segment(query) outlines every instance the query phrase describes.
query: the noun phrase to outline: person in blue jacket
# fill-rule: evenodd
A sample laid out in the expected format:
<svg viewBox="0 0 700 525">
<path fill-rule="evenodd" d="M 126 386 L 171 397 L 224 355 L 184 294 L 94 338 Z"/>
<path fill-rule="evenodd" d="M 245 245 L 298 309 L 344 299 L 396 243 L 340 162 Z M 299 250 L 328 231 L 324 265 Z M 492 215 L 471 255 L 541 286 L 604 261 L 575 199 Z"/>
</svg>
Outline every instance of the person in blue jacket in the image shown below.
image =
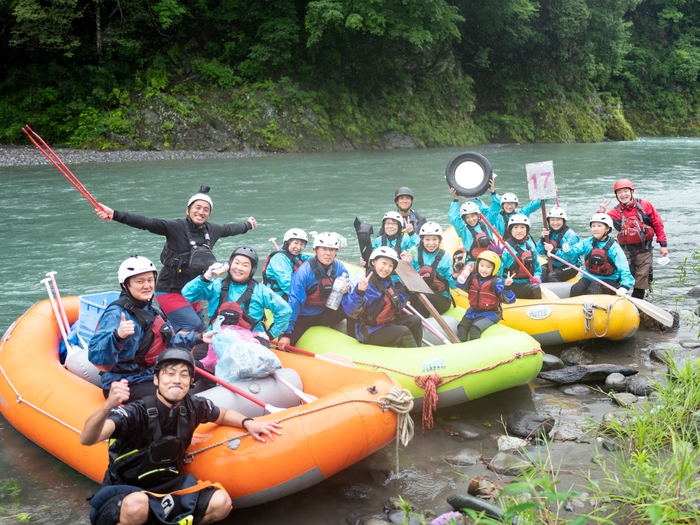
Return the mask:
<svg viewBox="0 0 700 525">
<path fill-rule="evenodd" d="M 302 263 L 312 257 L 312 255 L 302 253 L 308 242 L 308 237 L 304 230 L 297 228 L 291 228 L 284 235 L 282 248 L 269 254 L 262 268 L 263 283 L 287 301 L 293 273 L 300 267 Z"/>
<path fill-rule="evenodd" d="M 322 232 L 315 236 L 313 244 L 314 256 L 302 264 L 300 268 L 293 274 L 289 294 L 289 302 L 292 312 L 288 326 L 283 336 L 278 339 L 278 348 L 283 351 L 288 344 L 295 345 L 307 329 L 313 326 L 333 326 L 344 320 L 346 316 L 342 308 L 334 309 L 328 308 L 326 304 L 337 278 L 346 278 L 342 294 L 346 295 L 349 282 L 347 268 L 335 258 L 341 244 L 334 234 L 327 232 Z"/>
<path fill-rule="evenodd" d="M 163 349 L 167 346 L 179 347 L 190 349 L 199 342 L 211 343 L 211 334 L 203 334 L 199 332 L 183 332 L 173 333 L 173 329 L 169 322 L 164 320 L 160 311 L 152 305 L 158 273 L 152 262 L 147 258 L 136 255 L 123 261 L 118 270 L 118 278 L 121 289 L 120 298 L 107 307 L 98 321 L 98 325 L 88 347 L 88 360 L 100 370 L 101 382 L 104 398 L 108 397 L 112 383 L 127 380 L 130 392 L 129 401 L 141 399 L 145 396 L 154 394 L 153 376 L 154 372 L 153 365 L 146 362 L 147 354 L 160 343 Z M 161 325 L 156 334 L 153 328 L 155 322 Z"/>
<path fill-rule="evenodd" d="M 490 232 L 485 225 L 481 223 L 479 206 L 475 202 L 466 201 L 460 207 L 457 194 L 454 189 L 450 188 L 453 199 L 448 212 L 448 218 L 462 241 L 462 247 L 453 254 L 453 274 L 455 278 L 462 270 L 467 262 L 474 262 L 478 254 L 488 249 L 491 242 Z"/>
<path fill-rule="evenodd" d="M 402 255 L 402 259 L 410 263 L 434 293 L 425 296 L 441 315 L 452 306 L 452 297 L 449 289 L 454 287 L 455 283 L 452 274 L 452 257 L 439 247 L 443 236 L 443 231 L 438 223 L 430 221 L 424 224 L 419 233 L 420 243 L 408 250 Z M 410 293 L 409 297 L 411 305 L 424 317 L 429 317 L 430 313 L 415 293 Z"/>
<path fill-rule="evenodd" d="M 227 266 L 216 262 L 201 276 L 197 277 L 186 284 L 182 291 L 184 297 L 189 301 L 207 300 L 211 322 L 215 322 L 220 306 L 225 303 L 237 303 L 245 315 L 253 333 L 264 346 L 269 347 L 269 339 L 263 323 L 266 309 L 272 313 L 273 323 L 269 330 L 269 336 L 275 338 L 287 329 L 291 312 L 290 306 L 268 287 L 255 281 L 254 276 L 258 263 L 257 253 L 250 247 L 239 247 L 232 252 Z M 217 275 L 227 271 L 226 277 L 217 277 Z M 205 356 L 195 355 L 200 359 Z"/>
<path fill-rule="evenodd" d="M 609 235 L 613 228 L 613 219 L 606 213 L 596 213 L 591 217 L 590 224 L 592 236 L 574 245 L 570 246 L 567 252 L 570 257 L 583 257 L 586 271 L 617 289 L 616 293 L 584 275 L 572 286 L 570 294 L 572 297 L 589 294 L 616 294 L 622 297 L 630 290 L 634 288 L 635 280 L 631 273 L 625 254 L 615 238 Z"/>
<path fill-rule="evenodd" d="M 485 214 L 489 222 L 499 233 L 507 241 L 509 237 L 508 222 L 516 214 L 521 214 L 527 217 L 537 210 L 541 209 L 542 204 L 542 200 L 535 200 L 528 203 L 518 212 L 516 209 L 519 203 L 518 197 L 514 193 L 508 192 L 501 197 L 495 192 L 494 178 L 491 178 L 492 183 L 490 187 L 491 193 L 491 205 L 488 210 L 488 213 Z"/>
<path fill-rule="evenodd" d="M 508 249 L 504 250 L 502 257 L 501 277 L 512 274 L 513 278 L 512 290 L 517 298 L 528 299 L 540 299 L 542 295 L 540 286 L 541 280 L 541 268 L 538 258 L 535 244 L 529 236 L 530 228 L 530 222 L 527 216 L 520 214 L 515 214 L 509 220 L 507 245 L 515 254 L 522 265 L 518 263 Z M 532 276 L 532 279 L 524 269 L 523 265 Z"/>
<path fill-rule="evenodd" d="M 477 256 L 476 264 L 470 262 L 467 266 L 469 274 L 464 283 L 457 283 L 457 287 L 467 292 L 470 306 L 458 326 L 457 336 L 463 342 L 480 338 L 484 330 L 497 323 L 502 319 L 501 303 L 509 304 L 515 302 L 515 295 L 510 288 L 513 283 L 512 274 L 509 272 L 505 280 L 497 276 L 501 262 L 497 254 L 487 250 Z"/>
<path fill-rule="evenodd" d="M 406 348 L 420 347 L 422 340 L 422 321 L 418 316 L 403 314 L 402 310 L 408 300 L 408 294 L 402 283 L 393 281 L 391 275 L 399 264 L 399 258 L 393 249 L 386 247 L 378 247 L 370 255 L 369 266 L 355 287 L 344 299 L 342 305 L 346 314 L 355 320 L 354 327 L 356 336 L 359 342 L 378 346 Z M 424 227 L 431 223 L 425 223 Z"/>
<path fill-rule="evenodd" d="M 403 217 L 396 211 L 390 211 L 385 214 L 382 220 L 382 233 L 372 242 L 372 248 L 375 249 L 381 246 L 387 246 L 394 249 L 399 256 L 402 253 L 419 242 L 419 238 L 416 232 L 408 233 L 403 228 Z"/>
<path fill-rule="evenodd" d="M 542 236 L 537 244 L 538 254 L 544 256 L 549 252 L 577 266 L 579 265 L 579 258 L 569 254 L 562 249 L 564 245 L 572 246 L 580 241 L 578 236 L 566 223 L 567 215 L 564 209 L 560 207 L 555 207 L 548 210 L 546 215 L 549 228 L 542 228 Z M 560 282 L 567 281 L 575 277 L 578 272 L 574 269 L 552 258 L 552 270 L 549 271 L 548 265 L 542 267 L 542 282 Z"/>
</svg>

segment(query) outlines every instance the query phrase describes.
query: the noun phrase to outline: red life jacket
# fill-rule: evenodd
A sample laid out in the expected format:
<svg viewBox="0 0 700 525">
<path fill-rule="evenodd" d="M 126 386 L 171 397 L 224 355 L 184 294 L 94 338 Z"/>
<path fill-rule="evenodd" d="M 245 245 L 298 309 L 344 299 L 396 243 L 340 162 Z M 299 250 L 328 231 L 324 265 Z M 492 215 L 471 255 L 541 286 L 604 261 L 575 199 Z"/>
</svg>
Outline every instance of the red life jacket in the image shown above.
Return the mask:
<svg viewBox="0 0 700 525">
<path fill-rule="evenodd" d="M 476 232 L 472 226 L 466 225 L 470 232 L 473 240 L 472 244 L 469 249 L 469 253 L 474 260 L 476 260 L 477 256 L 488 249 L 490 242 L 490 238 L 486 232 Z"/>
<path fill-rule="evenodd" d="M 382 297 L 370 310 L 365 313 L 364 317 L 367 324 L 371 326 L 381 326 L 390 322 L 394 319 L 396 314 L 400 308 L 400 299 L 393 285 L 386 287 L 378 282 L 372 284 L 382 293 Z"/>
<path fill-rule="evenodd" d="M 154 364 L 159 354 L 166 349 L 172 336 L 172 329 L 170 325 L 166 323 L 167 319 L 161 311 L 155 316 L 136 306 L 129 297 L 123 296 L 112 303 L 120 306 L 134 315 L 137 319 L 144 333 L 143 337 L 134 357 L 130 362 L 138 364 L 140 372 Z"/>
<path fill-rule="evenodd" d="M 551 234 L 550 237 L 549 243 L 554 246 L 553 252 L 556 252 L 561 246 L 561 242 L 569 228 L 565 223 L 564 226 L 559 230 Z"/>
<path fill-rule="evenodd" d="M 517 257 L 532 275 L 535 271 L 535 265 L 533 252 L 530 249 L 524 250 L 518 245 L 518 242 L 512 237 L 506 241 L 514 250 Z M 530 277 L 528 275 L 524 270 L 515 260 L 513 264 L 505 270 L 508 272 L 514 273 L 513 278 L 516 279 L 525 279 Z"/>
<path fill-rule="evenodd" d="M 296 272 L 303 263 L 300 256 L 294 256 L 287 250 L 278 250 L 270 253 L 265 260 L 262 267 L 263 283 L 277 293 L 283 292 L 278 281 L 268 276 L 267 271 L 271 258 L 280 253 L 284 254 L 288 258 L 292 265 L 292 273 Z"/>
<path fill-rule="evenodd" d="M 440 261 L 445 254 L 444 249 L 439 249 L 431 266 L 425 266 L 423 260 L 423 254 L 424 250 L 422 246 L 418 246 L 418 264 L 420 268 L 418 273 L 433 292 L 442 293 L 449 287 L 449 282 L 443 277 L 437 273 L 437 267 Z"/>
<path fill-rule="evenodd" d="M 222 287 L 219 299 L 219 305 L 215 314 L 210 317 L 212 323 L 220 316 L 224 317 L 221 325 L 236 325 L 249 330 L 251 330 L 260 322 L 248 314 L 250 302 L 254 288 L 257 283 L 254 279 L 250 279 L 246 289 L 235 302 L 228 300 L 228 292 L 231 281 L 230 274 L 222 283 Z"/>
<path fill-rule="evenodd" d="M 639 202 L 635 199 L 634 215 L 630 217 L 626 213 L 627 210 L 620 204 L 616 208 L 619 212 L 621 216 L 621 225 L 617 240 L 622 245 L 637 245 L 653 239 L 655 232 L 651 223 L 651 219 L 649 214 L 645 212 Z"/>
<path fill-rule="evenodd" d="M 468 299 L 471 307 L 479 311 L 494 311 L 500 309 L 500 301 L 495 291 L 495 277 L 488 278 L 479 284 L 479 278 L 476 273 L 472 273 L 468 278 Z"/>
<path fill-rule="evenodd" d="M 591 251 L 585 258 L 585 266 L 588 271 L 593 274 L 603 276 L 610 276 L 616 271 L 616 267 L 613 261 L 609 256 L 608 252 L 615 240 L 611 236 L 602 248 L 594 247 Z"/>
<path fill-rule="evenodd" d="M 327 299 L 331 292 L 336 275 L 335 264 L 331 263 L 330 269 L 331 271 L 330 276 L 322 273 L 317 259 L 315 257 L 308 260 L 316 278 L 316 282 L 311 288 L 307 289 L 307 298 L 305 304 L 313 306 L 325 306 Z"/>
</svg>

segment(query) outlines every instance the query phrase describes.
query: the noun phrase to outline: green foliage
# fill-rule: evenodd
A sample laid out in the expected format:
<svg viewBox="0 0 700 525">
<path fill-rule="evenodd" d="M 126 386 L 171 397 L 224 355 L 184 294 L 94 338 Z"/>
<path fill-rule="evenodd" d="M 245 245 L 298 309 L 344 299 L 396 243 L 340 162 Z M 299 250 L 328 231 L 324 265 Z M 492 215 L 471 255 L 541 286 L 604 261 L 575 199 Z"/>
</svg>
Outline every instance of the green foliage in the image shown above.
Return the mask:
<svg viewBox="0 0 700 525">
<path fill-rule="evenodd" d="M 18 498 L 22 491 L 21 487 L 17 481 L 13 479 L 9 479 L 4 481 L 0 485 L 0 497 L 5 498 L 9 498 L 14 499 Z"/>
</svg>

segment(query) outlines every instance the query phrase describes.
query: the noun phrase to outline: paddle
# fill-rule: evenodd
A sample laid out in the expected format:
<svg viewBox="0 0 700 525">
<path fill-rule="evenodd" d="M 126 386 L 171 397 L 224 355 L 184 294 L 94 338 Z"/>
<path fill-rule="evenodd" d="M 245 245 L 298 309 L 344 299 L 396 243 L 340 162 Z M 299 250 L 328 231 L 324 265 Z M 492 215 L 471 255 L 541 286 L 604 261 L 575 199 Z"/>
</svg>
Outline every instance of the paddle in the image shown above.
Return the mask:
<svg viewBox="0 0 700 525">
<path fill-rule="evenodd" d="M 280 412 L 287 409 L 277 407 L 270 405 L 241 389 L 230 384 L 201 368 L 195 367 L 196 372 L 205 377 L 217 383 L 227 389 L 262 407 L 270 413 Z"/>
<path fill-rule="evenodd" d="M 409 304 L 402 310 L 406 313 L 412 313 L 419 316 L 421 319 L 422 325 L 429 331 L 445 344 L 451 344 L 453 343 L 442 334 L 430 325 L 427 321 L 414 307 Z"/>
<path fill-rule="evenodd" d="M 549 231 L 549 227 L 546 216 L 546 206 L 545 201 L 543 198 L 541 201 L 541 207 L 543 224 L 544 228 Z M 547 261 L 548 271 L 551 273 L 553 270 L 552 262 L 549 258 Z M 550 237 L 548 233 L 544 238 L 544 241 L 548 243 L 550 242 Z"/>
<path fill-rule="evenodd" d="M 498 232 L 488 221 L 483 214 L 479 213 L 481 219 L 487 226 L 500 242 L 509 252 L 518 265 L 521 267 L 531 280 L 535 278 L 532 275 L 520 260 L 510 246 L 502 237 Z M 540 286 L 542 296 L 547 299 L 558 299 L 559 297 L 553 292 L 542 286 Z"/>
<path fill-rule="evenodd" d="M 276 372 L 271 375 L 277 380 L 277 381 L 283 385 L 288 388 L 298 396 L 302 400 L 307 403 L 310 403 L 319 399 L 315 396 L 311 395 L 304 392 L 280 376 Z"/>
<path fill-rule="evenodd" d="M 314 353 L 288 344 L 285 348 L 285 351 L 289 350 L 306 355 L 310 356 L 329 362 L 349 367 L 355 368 L 354 362 L 348 357 L 333 353 L 328 352 L 321 354 Z M 276 345 L 279 343 L 275 340 L 271 340 L 270 343 Z"/>
<path fill-rule="evenodd" d="M 625 295 L 623 297 L 634 304 L 637 308 L 666 326 L 672 327 L 674 323 L 673 316 L 668 312 L 644 300 Z M 546 255 L 576 270 L 583 275 L 592 280 L 616 292 L 617 290 L 612 286 L 584 270 L 553 254 L 549 253 Z"/>
<path fill-rule="evenodd" d="M 425 293 L 433 294 L 433 292 L 421 277 L 420 277 L 411 264 L 404 260 L 400 260 L 398 265 L 395 269 L 395 271 L 408 290 L 416 294 L 422 303 L 435 319 L 451 341 L 457 344 L 462 343 L 459 339 L 435 308 L 425 296 Z"/>
<path fill-rule="evenodd" d="M 373 233 L 373 227 L 367 223 L 362 223 L 358 217 L 355 217 L 354 226 L 356 232 L 362 260 L 365 262 L 365 266 L 369 265 L 369 260 L 372 250 L 372 242 L 371 237 Z"/>
</svg>

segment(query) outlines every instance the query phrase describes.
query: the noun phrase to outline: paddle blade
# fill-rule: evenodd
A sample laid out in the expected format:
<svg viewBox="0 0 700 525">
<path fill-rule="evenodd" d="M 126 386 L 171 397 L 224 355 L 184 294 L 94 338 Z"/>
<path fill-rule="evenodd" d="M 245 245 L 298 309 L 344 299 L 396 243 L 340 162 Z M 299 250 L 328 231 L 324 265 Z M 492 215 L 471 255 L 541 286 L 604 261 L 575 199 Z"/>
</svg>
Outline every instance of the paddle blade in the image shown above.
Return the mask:
<svg viewBox="0 0 700 525">
<path fill-rule="evenodd" d="M 668 327 L 672 327 L 674 324 L 674 318 L 670 313 L 663 309 L 644 300 L 629 296 L 624 297 L 631 302 L 641 311 Z"/>
<path fill-rule="evenodd" d="M 556 293 L 544 286 L 540 285 L 542 296 L 543 298 L 552 300 L 555 299 L 559 299 L 559 297 Z"/>
<path fill-rule="evenodd" d="M 428 294 L 432 294 L 433 292 L 423 279 L 420 276 L 416 271 L 411 264 L 401 259 L 395 271 L 403 283 L 410 292 L 414 292 Z"/>
</svg>

